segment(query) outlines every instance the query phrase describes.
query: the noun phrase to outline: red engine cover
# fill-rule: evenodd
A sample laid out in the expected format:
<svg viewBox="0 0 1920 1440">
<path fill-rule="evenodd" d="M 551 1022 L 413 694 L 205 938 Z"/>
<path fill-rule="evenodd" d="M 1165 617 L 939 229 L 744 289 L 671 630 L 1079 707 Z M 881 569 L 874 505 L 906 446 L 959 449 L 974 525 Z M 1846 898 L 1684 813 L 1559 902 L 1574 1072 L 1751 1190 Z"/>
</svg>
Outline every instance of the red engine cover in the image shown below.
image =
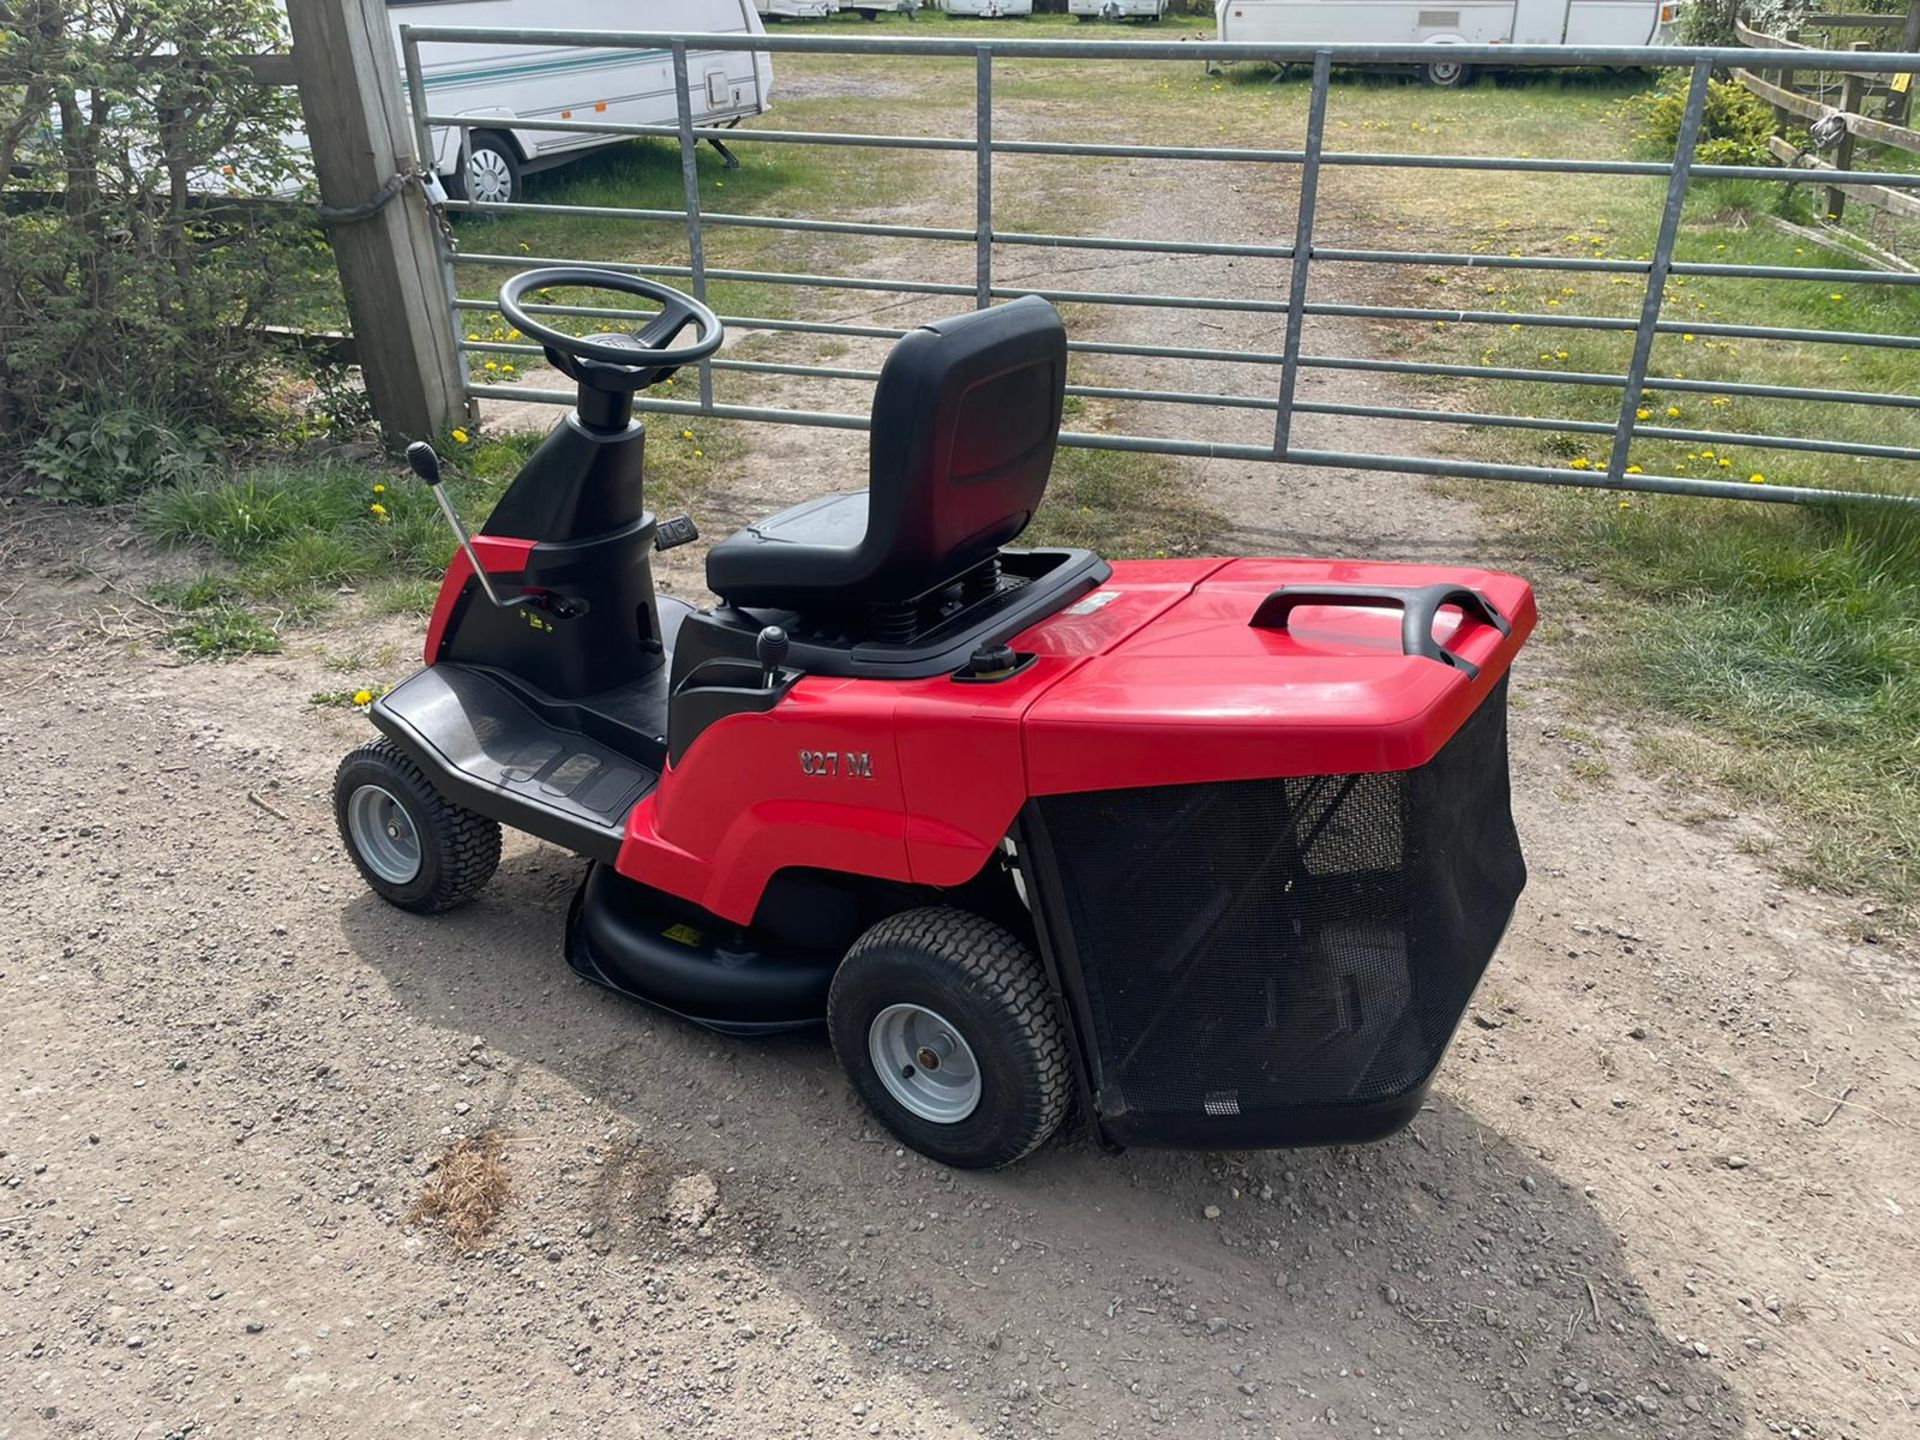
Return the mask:
<svg viewBox="0 0 1920 1440">
<path fill-rule="evenodd" d="M 1116 562 L 1110 582 L 1013 640 L 1035 663 L 1002 683 L 804 679 L 769 713 L 733 716 L 710 727 L 633 813 L 617 866 L 623 874 L 690 899 L 725 918 L 746 924 L 774 872 L 799 865 L 941 886 L 960 884 L 980 870 L 1031 795 L 1251 778 L 1409 769 L 1429 761 L 1500 680 L 1537 618 L 1530 586 L 1515 576 L 1480 570 L 1364 563 L 1255 559 Z M 1341 606 L 1301 607 L 1285 631 L 1248 626 L 1259 601 L 1281 585 L 1420 586 L 1440 582 L 1478 589 L 1511 621 L 1511 634 L 1448 609 L 1435 630 L 1445 647 L 1479 668 L 1477 677 L 1431 659 L 1402 654 L 1399 612 Z"/>
</svg>

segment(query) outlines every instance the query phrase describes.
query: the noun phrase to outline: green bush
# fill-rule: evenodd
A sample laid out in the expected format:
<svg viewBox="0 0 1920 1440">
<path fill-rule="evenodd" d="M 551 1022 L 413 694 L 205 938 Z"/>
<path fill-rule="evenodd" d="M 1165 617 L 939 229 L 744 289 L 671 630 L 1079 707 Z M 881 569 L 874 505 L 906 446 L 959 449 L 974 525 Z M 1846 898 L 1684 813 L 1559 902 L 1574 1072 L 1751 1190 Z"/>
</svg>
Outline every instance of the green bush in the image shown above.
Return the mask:
<svg viewBox="0 0 1920 1440">
<path fill-rule="evenodd" d="M 25 456 L 25 467 L 35 479 L 29 488 L 41 497 L 94 505 L 129 501 L 149 489 L 190 483 L 209 474 L 218 450 L 219 434 L 206 425 L 177 425 L 137 407 L 96 408 L 76 404 L 57 410 Z"/>
<path fill-rule="evenodd" d="M 198 447 L 199 426 L 239 430 L 260 423 L 258 374 L 266 356 L 262 325 L 318 274 L 313 219 L 298 208 L 225 203 L 296 191 L 302 180 L 286 138 L 300 117 L 292 91 L 253 83 L 247 57 L 282 48 L 284 17 L 275 0 L 0 0 L 0 337 L 0 464 L 27 456 L 42 493 L 72 500 L 119 499 L 147 485 L 136 472 L 149 458 L 171 466 Z"/>
<path fill-rule="evenodd" d="M 1697 163 L 1754 165 L 1768 162 L 1767 142 L 1776 127 L 1772 109 L 1742 87 L 1732 83 L 1710 80 L 1696 150 Z M 1690 85 L 1687 71 L 1670 72 L 1657 89 L 1645 98 L 1640 137 L 1672 154 L 1676 148 Z"/>
</svg>

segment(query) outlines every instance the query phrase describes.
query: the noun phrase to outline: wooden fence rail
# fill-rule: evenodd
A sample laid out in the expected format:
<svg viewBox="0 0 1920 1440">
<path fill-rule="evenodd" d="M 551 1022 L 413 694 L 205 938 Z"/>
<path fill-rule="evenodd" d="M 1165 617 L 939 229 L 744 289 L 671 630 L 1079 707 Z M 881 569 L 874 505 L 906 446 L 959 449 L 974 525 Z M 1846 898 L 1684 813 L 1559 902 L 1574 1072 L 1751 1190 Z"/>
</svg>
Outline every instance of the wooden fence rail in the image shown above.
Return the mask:
<svg viewBox="0 0 1920 1440">
<path fill-rule="evenodd" d="M 1839 176 L 1852 169 L 1856 139 L 1920 155 L 1920 132 L 1903 125 L 1913 76 L 1898 77 L 1889 85 L 1885 76 L 1840 70 L 1817 72 L 1840 76 L 1842 83 L 1838 106 L 1797 87 L 1802 71 L 1776 67 L 1771 76 L 1737 67 L 1731 73 L 1736 82 L 1775 109 L 1782 133 L 1770 138 L 1769 150 L 1786 164 Z M 1920 198 L 1907 191 L 1876 185 L 1854 185 L 1835 178 L 1826 185 L 1826 213 L 1831 220 L 1841 218 L 1849 198 L 1902 218 L 1920 219 Z M 1789 115 L 1813 123 L 1838 116 L 1844 128 L 1830 160 L 1794 145 L 1784 135 Z M 1810 17 L 1806 23 L 1813 27 L 1856 26 L 1903 27 L 1903 48 L 1914 49 L 1920 29 L 1920 0 L 1912 0 L 1904 22 L 1898 15 L 1874 16 L 1840 15 Z M 1758 50 L 1804 50 L 1810 48 L 1798 40 L 1798 32 L 1776 37 L 1736 21 L 1735 34 L 1742 44 Z M 1883 119 L 1863 112 L 1874 97 L 1883 101 Z M 1855 42 L 1852 49 L 1866 49 L 1868 42 Z"/>
</svg>

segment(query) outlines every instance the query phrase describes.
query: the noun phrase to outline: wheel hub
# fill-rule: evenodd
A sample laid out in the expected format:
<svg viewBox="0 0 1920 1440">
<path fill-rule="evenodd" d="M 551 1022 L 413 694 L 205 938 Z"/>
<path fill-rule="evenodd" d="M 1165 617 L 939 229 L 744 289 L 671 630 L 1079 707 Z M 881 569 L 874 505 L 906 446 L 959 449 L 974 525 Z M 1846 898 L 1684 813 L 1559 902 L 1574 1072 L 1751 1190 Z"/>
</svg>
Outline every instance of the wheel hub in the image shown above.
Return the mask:
<svg viewBox="0 0 1920 1440">
<path fill-rule="evenodd" d="M 382 880 L 395 885 L 406 885 L 420 873 L 423 847 L 411 818 L 394 794 L 376 784 L 364 784 L 351 793 L 347 806 L 348 829 L 355 847 L 363 861 Z"/>
<path fill-rule="evenodd" d="M 980 1070 L 972 1050 L 957 1028 L 932 1009 L 913 1004 L 897 1004 L 881 1010 L 869 1028 L 869 1053 L 875 1069 L 890 1096 L 913 1115 L 936 1124 L 957 1124 L 973 1113 L 981 1098 Z"/>
</svg>

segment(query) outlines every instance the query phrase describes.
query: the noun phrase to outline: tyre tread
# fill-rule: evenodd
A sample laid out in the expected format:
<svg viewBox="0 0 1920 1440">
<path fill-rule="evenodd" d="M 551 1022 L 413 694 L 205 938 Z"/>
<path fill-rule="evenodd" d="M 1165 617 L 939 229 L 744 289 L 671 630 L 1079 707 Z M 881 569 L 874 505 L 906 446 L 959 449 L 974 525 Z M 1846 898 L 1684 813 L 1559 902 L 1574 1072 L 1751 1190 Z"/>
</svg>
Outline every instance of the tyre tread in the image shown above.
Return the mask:
<svg viewBox="0 0 1920 1440">
<path fill-rule="evenodd" d="M 465 903 L 481 890 L 495 873 L 501 856 L 502 834 L 499 822 L 460 807 L 441 795 L 417 764 L 389 738 L 381 735 L 346 754 L 336 771 L 336 793 L 355 764 L 370 764 L 380 769 L 407 791 L 409 799 L 419 806 L 425 825 L 437 835 L 442 862 L 433 887 L 416 901 L 393 901 L 420 914 L 440 913 Z M 362 863 L 345 824 L 344 814 L 336 807 L 342 838 L 361 873 L 385 898 L 394 899 Z"/>
<path fill-rule="evenodd" d="M 1074 1083 L 1066 1038 L 1049 981 L 1029 948 L 1003 927 L 986 917 L 948 906 L 930 906 L 900 912 L 875 924 L 856 941 L 834 978 L 835 989 L 855 959 L 873 949 L 897 945 L 938 954 L 954 965 L 971 986 L 990 998 L 1011 1020 L 1017 1042 L 1031 1055 L 1037 1082 L 1025 1105 L 1024 1141 L 1015 1152 L 996 1162 L 996 1166 L 1016 1163 L 1044 1143 L 1058 1128 L 1073 1101 Z"/>
</svg>

